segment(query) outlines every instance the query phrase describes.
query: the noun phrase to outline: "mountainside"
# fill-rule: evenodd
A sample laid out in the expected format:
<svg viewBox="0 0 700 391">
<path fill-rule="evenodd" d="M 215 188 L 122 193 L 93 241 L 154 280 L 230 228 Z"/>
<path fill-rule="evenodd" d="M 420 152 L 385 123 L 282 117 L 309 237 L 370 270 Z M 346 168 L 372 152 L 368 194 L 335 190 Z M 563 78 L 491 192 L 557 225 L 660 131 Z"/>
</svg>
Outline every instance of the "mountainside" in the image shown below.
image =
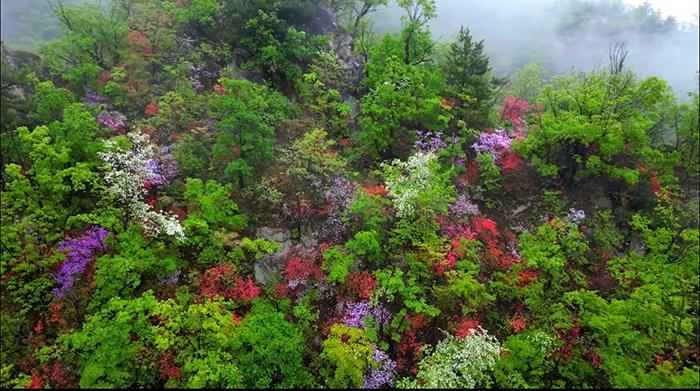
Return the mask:
<svg viewBox="0 0 700 391">
<path fill-rule="evenodd" d="M 448 42 L 438 43 L 429 28 L 438 10 L 434 0 L 397 0 L 399 30 L 379 33 L 374 29 L 389 0 L 113 0 L 106 2 L 50 2 L 60 33 L 57 39 L 41 43 L 37 54 L 2 46 L 0 328 L 0 387 L 30 388 L 604 388 L 699 387 L 700 237 L 698 226 L 699 132 L 697 83 L 684 104 L 664 79 L 636 75 L 628 66 L 629 42 L 608 41 L 606 63 L 590 70 L 556 74 L 533 62 L 507 75 L 495 72 L 484 40 L 476 40 L 466 25 Z M 635 20 L 627 29 L 678 28 L 647 8 L 620 8 L 610 24 L 595 25 L 596 32 Z M 585 17 L 566 19 L 564 35 L 585 25 Z M 590 1 L 580 5 L 590 16 L 609 3 Z M 20 29 L 11 39 L 29 42 L 39 39 Z"/>
</svg>

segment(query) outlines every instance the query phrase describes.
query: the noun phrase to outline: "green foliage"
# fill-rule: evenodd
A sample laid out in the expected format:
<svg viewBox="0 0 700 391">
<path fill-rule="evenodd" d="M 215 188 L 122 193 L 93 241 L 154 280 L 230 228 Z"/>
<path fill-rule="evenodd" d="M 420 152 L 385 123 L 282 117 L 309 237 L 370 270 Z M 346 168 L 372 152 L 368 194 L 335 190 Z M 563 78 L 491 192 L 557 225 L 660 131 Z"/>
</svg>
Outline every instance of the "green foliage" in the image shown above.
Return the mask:
<svg viewBox="0 0 700 391">
<path fill-rule="evenodd" d="M 350 267 L 355 263 L 355 259 L 352 255 L 345 252 L 340 248 L 335 246 L 326 250 L 323 254 L 324 262 L 322 266 L 324 271 L 328 272 L 328 280 L 339 283 L 344 282 L 347 275 L 348 275 Z"/>
<path fill-rule="evenodd" d="M 274 85 L 282 87 L 298 79 L 302 76 L 304 68 L 314 59 L 317 51 L 321 49 L 324 41 L 324 36 L 312 36 L 291 26 L 286 26 L 275 12 L 279 10 L 279 2 L 272 6 L 277 9 L 271 12 L 260 9 L 255 16 L 245 22 L 245 26 L 240 43 L 250 54 L 246 62 L 241 66 L 245 69 L 260 72 L 263 78 Z"/>
<path fill-rule="evenodd" d="M 439 95 L 443 89 L 443 82 L 439 71 L 426 65 L 408 65 L 402 60 L 403 52 L 401 40 L 387 34 L 378 45 L 371 49 L 369 60 L 365 67 L 367 77 L 362 81 L 368 91 L 361 100 L 361 113 L 359 120 L 362 129 L 356 137 L 362 152 L 374 159 L 399 155 L 396 142 L 401 140 L 405 143 L 412 143 L 415 130 L 439 131 L 445 128 L 450 117 Z"/>
<path fill-rule="evenodd" d="M 153 315 L 157 304 L 152 292 L 148 291 L 136 299 L 123 299 L 116 297 L 111 300 L 95 314 L 87 318 L 83 327 L 79 330 L 58 338 L 57 343 L 72 353 L 76 354 L 81 388 L 117 388 L 154 386 L 157 374 L 154 361 L 149 358 L 149 350 L 153 348 L 154 335 L 149 318 Z"/>
<path fill-rule="evenodd" d="M 243 385 L 251 388 L 283 388 L 310 387 L 314 386 L 314 380 L 304 362 L 305 349 L 304 340 L 300 331 L 296 326 L 286 321 L 283 313 L 277 311 L 273 305 L 263 300 L 255 299 L 249 315 L 240 323 L 238 332 L 233 335 L 232 343 L 237 354 L 236 358 L 238 365 L 242 372 Z"/>
<path fill-rule="evenodd" d="M 485 190 L 491 193 L 494 193 L 498 191 L 503 180 L 501 171 L 494 161 L 491 155 L 487 152 L 482 152 L 477 155 L 476 160 L 478 165 L 480 182 L 483 184 Z"/>
<path fill-rule="evenodd" d="M 240 188 L 254 180 L 254 173 L 261 168 L 262 164 L 273 156 L 273 140 L 275 129 L 283 122 L 291 119 L 294 111 L 291 105 L 281 94 L 244 80 L 221 79 L 221 84 L 226 90 L 225 94 L 212 97 L 213 113 L 218 120 L 218 134 L 212 150 L 212 170 L 228 182 L 236 182 Z"/>
<path fill-rule="evenodd" d="M 354 238 L 346 243 L 345 246 L 359 256 L 364 257 L 373 264 L 377 264 L 381 260 L 382 256 L 380 241 L 380 237 L 376 231 L 361 231 L 355 234 Z"/>
<path fill-rule="evenodd" d="M 638 180 L 638 168 L 627 163 L 633 158 L 640 156 L 649 143 L 649 134 L 662 118 L 661 111 L 673 98 L 666 83 L 653 77 L 638 81 L 632 73 L 613 73 L 595 72 L 590 74 L 579 74 L 567 77 L 557 77 L 541 90 L 538 101 L 544 105 L 544 110 L 524 140 L 516 145 L 517 150 L 532 160 L 542 175 L 557 176 L 565 185 L 570 186 L 584 178 L 606 175 L 629 184 L 635 184 Z"/>
<path fill-rule="evenodd" d="M 374 353 L 374 349 L 367 337 L 364 330 L 336 324 L 331 327 L 330 334 L 323 344 L 323 349 L 319 357 L 319 366 L 320 374 L 328 388 L 358 388 L 362 387 L 364 373 L 369 367 Z"/>
<path fill-rule="evenodd" d="M 61 38 L 42 47 L 40 51 L 46 64 L 64 79 L 75 86 L 82 86 L 92 84 L 99 72 L 111 69 L 114 65 L 118 64 L 124 53 L 126 46 L 126 38 L 129 32 L 125 13 L 117 7 L 105 7 L 95 4 L 84 3 L 67 6 L 60 4 L 54 11 L 61 25 Z"/>
<path fill-rule="evenodd" d="M 154 327 L 154 344 L 159 351 L 175 351 L 174 363 L 181 366 L 181 377 L 180 381 L 170 380 L 169 385 L 190 388 L 212 388 L 216 387 L 237 388 L 243 386 L 241 371 L 236 363 L 237 352 L 234 348 L 231 335 L 235 333 L 237 327 L 232 321 L 231 314 L 222 302 L 208 300 L 200 304 L 183 305 L 172 300 L 159 303 L 155 312 L 161 322 Z"/>
<path fill-rule="evenodd" d="M 104 255 L 97 260 L 95 267 L 94 283 L 96 288 L 89 309 L 95 311 L 101 307 L 112 298 L 116 297 L 123 298 L 128 298 L 141 286 L 155 284 L 154 289 L 159 286 L 158 280 L 166 277 L 175 272 L 181 262 L 178 257 L 176 252 L 161 241 L 147 239 L 143 237 L 138 226 L 132 226 L 126 231 L 117 236 L 117 253 Z"/>
<path fill-rule="evenodd" d="M 373 231 L 379 233 L 384 231 L 383 227 L 384 223 L 390 221 L 390 217 L 383 213 L 391 204 L 390 200 L 384 197 L 376 195 L 372 195 L 359 189 L 356 194 L 356 198 L 350 203 L 346 210 L 346 217 L 345 221 L 354 227 L 357 227 L 356 231 Z"/>
<path fill-rule="evenodd" d="M 528 329 L 524 332 L 520 332 L 508 338 L 504 344 L 505 355 L 500 358 L 496 364 L 494 375 L 498 386 L 504 388 L 546 388 L 550 386 L 548 375 L 554 368 L 555 363 L 551 358 L 551 354 L 556 343 L 554 337 L 541 330 Z"/>
<path fill-rule="evenodd" d="M 378 285 L 375 295 L 383 301 L 391 302 L 398 301 L 402 302 L 402 306 L 413 314 L 417 314 L 424 313 L 432 316 L 436 316 L 440 313 L 439 309 L 427 303 L 424 294 L 425 290 L 413 274 L 406 274 L 399 269 L 388 270 L 384 269 L 375 272 Z"/>
<path fill-rule="evenodd" d="M 456 39 L 449 47 L 449 51 L 445 55 L 440 64 L 445 76 L 446 90 L 448 97 L 456 100 L 453 110 L 454 117 L 464 121 L 469 128 L 476 129 L 482 129 L 488 125 L 489 113 L 494 103 L 495 87 L 503 82 L 494 78 L 490 75 L 489 58 L 483 53 L 484 47 L 484 41 L 474 42 L 469 29 L 462 26 Z"/>
</svg>

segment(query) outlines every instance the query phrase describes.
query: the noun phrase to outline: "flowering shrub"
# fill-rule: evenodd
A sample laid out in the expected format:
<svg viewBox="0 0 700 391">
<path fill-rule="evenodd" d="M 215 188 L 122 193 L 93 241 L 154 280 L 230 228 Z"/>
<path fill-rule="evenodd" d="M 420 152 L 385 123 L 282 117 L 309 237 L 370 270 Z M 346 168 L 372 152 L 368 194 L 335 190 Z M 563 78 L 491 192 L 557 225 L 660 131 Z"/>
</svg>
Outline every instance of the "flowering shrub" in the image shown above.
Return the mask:
<svg viewBox="0 0 700 391">
<path fill-rule="evenodd" d="M 120 131 L 124 130 L 125 123 L 126 119 L 125 115 L 115 111 L 110 111 L 112 112 L 98 114 L 97 117 L 98 122 L 102 125 L 110 128 L 116 131 Z"/>
<path fill-rule="evenodd" d="M 365 318 L 370 317 L 378 324 L 387 324 L 391 319 L 391 313 L 381 305 L 373 306 L 368 302 L 359 302 L 355 303 L 347 303 L 347 308 L 342 322 L 349 327 L 365 328 Z"/>
<path fill-rule="evenodd" d="M 454 188 L 449 181 L 449 173 L 443 173 L 436 155 L 432 152 L 427 153 L 417 152 L 405 161 L 395 160 L 390 164 L 381 164 L 386 180 L 388 194 L 393 198 L 397 216 L 401 218 L 412 217 L 419 209 L 441 213 L 447 212 L 447 206 L 453 199 Z"/>
<path fill-rule="evenodd" d="M 79 237 L 64 241 L 59 246 L 59 251 L 66 253 L 67 257 L 61 265 L 60 270 L 52 275 L 53 279 L 59 284 L 59 287 L 54 289 L 53 293 L 56 298 L 61 298 L 73 287 L 75 275 L 83 273 L 88 265 L 99 251 L 104 251 L 103 243 L 107 233 L 105 229 L 94 225 Z"/>
<path fill-rule="evenodd" d="M 126 209 L 134 220 L 142 224 L 147 234 L 154 236 L 162 234 L 172 236 L 182 242 L 185 238 L 185 234 L 178 220 L 174 215 L 152 210 L 150 206 L 143 202 L 147 186 L 166 183 L 169 177 L 174 175 L 174 160 L 166 153 L 164 161 L 160 161 L 150 140 L 149 136 L 139 131 L 134 131 L 127 134 L 132 143 L 131 150 L 121 151 L 114 140 L 107 140 L 105 144 L 107 151 L 98 153 L 109 169 L 105 176 L 105 180 L 108 185 L 108 189 Z"/>
<path fill-rule="evenodd" d="M 453 217 L 461 217 L 475 215 L 479 215 L 479 206 L 472 201 L 468 194 L 462 194 L 451 204 L 448 207 L 449 210 Z"/>
<path fill-rule="evenodd" d="M 356 295 L 358 299 L 365 300 L 369 300 L 377 286 L 376 278 L 367 270 L 363 270 L 362 272 L 348 275 L 346 284 L 349 290 Z"/>
<path fill-rule="evenodd" d="M 477 141 L 471 146 L 477 153 L 486 152 L 490 154 L 494 161 L 498 160 L 501 155 L 509 150 L 511 146 L 511 139 L 503 129 L 498 129 L 493 132 L 489 132 L 485 131 L 480 133 Z"/>
<path fill-rule="evenodd" d="M 405 378 L 398 382 L 398 387 L 405 388 L 483 388 L 491 386 L 491 374 L 501 352 L 500 344 L 496 338 L 488 334 L 487 331 L 477 326 L 477 332 L 460 339 L 448 334 L 445 338 L 437 344 L 434 350 L 419 362 L 419 371 L 416 379 Z"/>
<path fill-rule="evenodd" d="M 524 119 L 525 117 L 526 111 L 530 109 L 530 104 L 526 101 L 513 96 L 509 96 L 504 99 L 504 105 L 499 109 L 501 113 L 501 119 L 511 121 L 516 130 L 521 130 L 526 124 Z"/>
<path fill-rule="evenodd" d="M 323 271 L 317 266 L 308 261 L 297 256 L 293 256 L 287 263 L 285 270 L 285 275 L 289 283 L 292 288 L 301 282 L 311 279 L 323 279 L 324 277 Z"/>
<path fill-rule="evenodd" d="M 375 352 L 373 357 L 374 365 L 365 376 L 362 388 L 369 389 L 376 389 L 385 386 L 392 387 L 394 382 L 394 373 L 396 366 L 396 362 L 390 359 L 388 355 L 384 351 L 380 350 L 375 347 Z"/>
<path fill-rule="evenodd" d="M 418 130 L 416 133 L 417 139 L 414 145 L 417 152 L 424 153 L 428 153 L 433 152 L 438 153 L 447 147 L 448 147 L 448 143 L 443 140 L 443 136 L 442 132 L 431 132 Z M 451 144 L 455 144 L 458 140 L 458 137 L 454 137 L 450 140 Z"/>
<path fill-rule="evenodd" d="M 200 280 L 200 296 L 210 299 L 213 299 L 218 296 L 228 299 L 233 299 L 248 303 L 253 298 L 258 296 L 261 292 L 260 288 L 253 283 L 250 277 L 243 279 L 238 276 L 231 264 L 226 263 L 222 263 L 207 270 Z"/>
</svg>

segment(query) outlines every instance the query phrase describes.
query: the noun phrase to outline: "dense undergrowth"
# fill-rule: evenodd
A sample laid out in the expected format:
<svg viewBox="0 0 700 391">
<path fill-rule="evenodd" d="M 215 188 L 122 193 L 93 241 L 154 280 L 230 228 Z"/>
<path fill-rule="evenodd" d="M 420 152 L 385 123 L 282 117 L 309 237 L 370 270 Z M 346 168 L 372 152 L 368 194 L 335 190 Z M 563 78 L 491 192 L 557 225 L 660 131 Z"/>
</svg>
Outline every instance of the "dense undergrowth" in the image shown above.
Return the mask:
<svg viewBox="0 0 700 391">
<path fill-rule="evenodd" d="M 529 67 L 511 82 L 492 76 L 482 46 L 465 29 L 448 45 L 436 46 L 426 23 L 436 13 L 432 0 L 398 0 L 406 12 L 401 33 L 372 36 L 366 15 L 387 0 L 317 2 L 298 0 L 114 0 L 104 7 L 84 4 L 56 7 L 62 37 L 41 47 L 41 61 L 19 62 L 4 52 L 2 72 L 2 334 L 0 382 L 1 387 L 469 387 L 698 387 L 698 95 L 681 105 L 663 79 L 638 77 L 624 67 L 624 45 L 611 48 L 611 67 L 535 80 Z M 319 24 L 318 13 L 336 13 L 339 25 Z M 336 44 L 343 36 L 354 50 L 342 57 Z"/>
</svg>

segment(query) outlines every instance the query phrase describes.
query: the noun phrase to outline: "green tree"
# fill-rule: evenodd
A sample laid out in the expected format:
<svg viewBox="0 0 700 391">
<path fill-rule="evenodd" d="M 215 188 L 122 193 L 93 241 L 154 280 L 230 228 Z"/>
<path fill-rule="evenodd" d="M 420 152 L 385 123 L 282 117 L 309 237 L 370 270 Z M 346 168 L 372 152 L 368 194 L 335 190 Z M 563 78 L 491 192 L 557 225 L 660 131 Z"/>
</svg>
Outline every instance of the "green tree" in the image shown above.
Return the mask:
<svg viewBox="0 0 700 391">
<path fill-rule="evenodd" d="M 285 320 L 285 315 L 277 310 L 271 303 L 261 299 L 255 299 L 250 312 L 238 327 L 237 331 L 232 338 L 232 343 L 237 354 L 236 360 L 242 372 L 243 383 L 246 387 L 255 388 L 302 388 L 314 386 L 314 380 L 304 362 L 306 352 L 303 335 L 295 325 Z"/>
<path fill-rule="evenodd" d="M 244 80 L 221 79 L 221 85 L 225 91 L 222 95 L 212 96 L 213 114 L 218 121 L 217 125 L 219 132 L 212 150 L 212 170 L 228 181 L 233 181 L 241 188 L 250 183 L 266 162 L 272 158 L 275 132 L 276 128 L 293 117 L 295 111 L 288 100 L 278 93 Z"/>
<path fill-rule="evenodd" d="M 484 41 L 473 42 L 470 31 L 462 26 L 457 38 L 450 46 L 440 65 L 443 71 L 448 97 L 455 100 L 454 115 L 456 119 L 464 120 L 467 126 L 474 129 L 481 129 L 489 125 L 489 113 L 495 102 L 496 88 L 502 85 L 504 81 L 493 77 L 490 72 L 489 61 L 488 57 L 483 53 Z"/>
</svg>

